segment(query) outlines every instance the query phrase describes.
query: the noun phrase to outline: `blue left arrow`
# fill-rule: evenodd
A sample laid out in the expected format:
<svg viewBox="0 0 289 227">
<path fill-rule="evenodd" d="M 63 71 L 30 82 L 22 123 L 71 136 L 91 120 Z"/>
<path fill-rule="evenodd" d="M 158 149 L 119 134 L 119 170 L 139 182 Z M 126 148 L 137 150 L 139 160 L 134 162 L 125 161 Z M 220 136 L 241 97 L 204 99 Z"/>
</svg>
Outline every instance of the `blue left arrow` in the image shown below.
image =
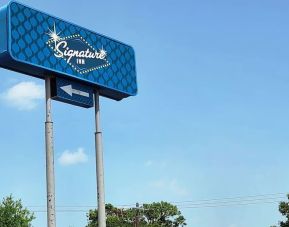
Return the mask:
<svg viewBox="0 0 289 227">
<path fill-rule="evenodd" d="M 61 101 L 67 103 L 87 108 L 93 107 L 93 88 L 89 86 L 73 81 L 60 78 L 55 78 L 53 81 L 51 91 L 52 89 L 52 98 L 55 100 Z"/>
</svg>

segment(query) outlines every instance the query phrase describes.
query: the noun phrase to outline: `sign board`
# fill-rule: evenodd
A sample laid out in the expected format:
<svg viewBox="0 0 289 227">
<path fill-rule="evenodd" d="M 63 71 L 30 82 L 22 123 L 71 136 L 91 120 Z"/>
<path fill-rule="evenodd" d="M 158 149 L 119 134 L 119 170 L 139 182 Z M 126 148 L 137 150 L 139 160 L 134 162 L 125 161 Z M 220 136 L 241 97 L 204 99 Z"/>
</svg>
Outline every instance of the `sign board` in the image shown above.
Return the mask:
<svg viewBox="0 0 289 227">
<path fill-rule="evenodd" d="M 94 102 L 93 96 L 94 92 L 92 87 L 81 84 L 70 80 L 66 80 L 61 78 L 55 77 L 57 78 L 52 79 L 51 86 L 51 93 L 52 99 L 79 106 L 87 108 L 93 107 L 94 106 Z"/>
<path fill-rule="evenodd" d="M 129 96 L 137 95 L 135 55 L 132 47 L 123 43 L 91 31 L 34 9 L 28 7 L 15 1 L 14 0 L 0 10 L 0 66 L 12 70 L 44 79 L 46 75 L 72 80 L 99 90 L 100 95 L 116 100 L 120 100 Z"/>
</svg>

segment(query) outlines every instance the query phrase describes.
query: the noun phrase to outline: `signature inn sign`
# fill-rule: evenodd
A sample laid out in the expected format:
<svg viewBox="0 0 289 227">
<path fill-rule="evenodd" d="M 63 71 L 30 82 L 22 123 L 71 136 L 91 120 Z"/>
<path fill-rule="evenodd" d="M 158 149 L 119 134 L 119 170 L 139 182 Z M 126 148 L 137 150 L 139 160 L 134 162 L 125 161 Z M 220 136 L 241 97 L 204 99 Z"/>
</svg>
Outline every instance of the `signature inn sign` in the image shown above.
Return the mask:
<svg viewBox="0 0 289 227">
<path fill-rule="evenodd" d="M 0 9 L 0 67 L 39 78 L 45 79 L 46 109 L 45 134 L 46 166 L 47 206 L 47 227 L 56 227 L 55 191 L 54 164 L 53 123 L 52 118 L 51 99 L 87 108 L 95 106 L 95 136 L 98 215 L 98 222 L 100 227 L 106 227 L 104 188 L 104 175 L 102 141 L 102 134 L 100 126 L 100 112 L 99 95 L 116 100 L 120 100 L 137 94 L 135 55 L 132 47 L 116 40 L 107 37 L 26 6 L 16 1 L 12 1 Z"/>
<path fill-rule="evenodd" d="M 18 2 L 13 1 L 0 9 L 0 66 L 15 71 L 44 79 L 46 75 L 52 75 L 57 78 L 64 78 L 90 86 L 99 90 L 100 95 L 116 100 L 120 100 L 129 96 L 137 95 L 135 55 L 132 47 L 123 43 L 96 33 L 42 12 L 28 7 Z"/>
</svg>

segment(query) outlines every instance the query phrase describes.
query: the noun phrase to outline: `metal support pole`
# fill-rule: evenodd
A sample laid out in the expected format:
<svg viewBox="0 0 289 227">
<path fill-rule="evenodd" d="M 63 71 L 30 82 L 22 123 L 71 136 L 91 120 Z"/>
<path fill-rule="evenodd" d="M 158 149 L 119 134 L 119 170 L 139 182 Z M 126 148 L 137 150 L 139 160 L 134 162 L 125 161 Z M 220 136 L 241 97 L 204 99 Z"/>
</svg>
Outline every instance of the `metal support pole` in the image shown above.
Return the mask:
<svg viewBox="0 0 289 227">
<path fill-rule="evenodd" d="M 51 87 L 50 85 L 51 81 L 50 77 L 47 76 L 45 79 L 46 104 L 46 113 L 45 132 L 46 154 L 46 170 L 47 192 L 47 226 L 50 227 L 54 227 L 56 226 L 55 205 L 55 189 L 54 168 L 54 158 L 53 137 L 53 125 L 51 113 Z"/>
<path fill-rule="evenodd" d="M 98 209 L 98 226 L 101 227 L 106 227 L 106 223 L 105 204 L 104 181 L 104 173 L 103 160 L 102 139 L 102 133 L 100 127 L 100 118 L 99 97 L 99 93 L 97 90 L 95 93 L 95 118 L 96 128 L 95 137 L 96 157 L 96 164 L 97 184 L 97 189 Z"/>
</svg>

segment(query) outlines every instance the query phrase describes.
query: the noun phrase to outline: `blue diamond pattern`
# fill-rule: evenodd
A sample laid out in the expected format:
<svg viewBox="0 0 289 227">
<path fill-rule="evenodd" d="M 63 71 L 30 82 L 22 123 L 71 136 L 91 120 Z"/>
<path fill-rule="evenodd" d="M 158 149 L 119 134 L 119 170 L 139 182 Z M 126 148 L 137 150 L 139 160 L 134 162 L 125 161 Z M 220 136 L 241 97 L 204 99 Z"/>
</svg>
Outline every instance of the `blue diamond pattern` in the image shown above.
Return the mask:
<svg viewBox="0 0 289 227">
<path fill-rule="evenodd" d="M 13 57 L 22 61 L 42 67 L 46 67 L 58 73 L 65 73 L 77 78 L 88 81 L 99 86 L 104 86 L 121 92 L 130 95 L 135 95 L 137 91 L 136 80 L 136 73 L 134 56 L 134 52 L 131 47 L 116 41 L 82 28 L 27 7 L 13 1 L 10 5 L 10 24 L 11 28 L 10 37 L 11 53 Z M 107 52 L 107 56 L 110 66 L 83 74 L 79 73 L 63 60 L 54 56 L 53 50 L 48 47 L 46 43 L 50 37 L 46 34 L 49 28 L 53 28 L 54 23 L 57 31 L 61 31 L 60 36 L 63 37 L 79 34 L 92 46 L 96 49 L 104 48 Z"/>
</svg>

